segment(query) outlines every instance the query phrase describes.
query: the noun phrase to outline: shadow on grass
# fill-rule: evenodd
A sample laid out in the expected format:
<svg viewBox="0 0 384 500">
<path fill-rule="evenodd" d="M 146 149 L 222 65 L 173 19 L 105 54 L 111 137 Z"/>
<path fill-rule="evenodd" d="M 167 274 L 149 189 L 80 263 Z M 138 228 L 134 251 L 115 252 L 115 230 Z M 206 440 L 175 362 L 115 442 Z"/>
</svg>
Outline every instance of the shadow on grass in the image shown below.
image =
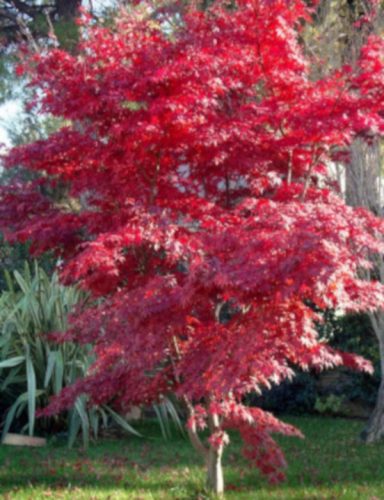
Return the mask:
<svg viewBox="0 0 384 500">
<path fill-rule="evenodd" d="M 110 473 L 85 475 L 81 473 L 63 474 L 59 473 L 48 478 L 45 472 L 31 474 L 22 472 L 9 474 L 1 477 L 0 494 L 25 490 L 32 491 L 38 489 L 46 492 L 67 492 L 82 490 L 84 495 L 91 489 L 89 498 L 93 498 L 93 494 L 103 495 L 102 498 L 106 498 L 113 493 L 132 494 L 143 492 L 160 496 L 155 498 L 177 498 L 200 499 L 205 497 L 199 495 L 204 491 L 204 472 L 201 467 L 198 472 L 189 470 L 183 470 L 182 466 L 174 466 L 171 475 L 165 467 L 155 466 L 148 469 L 148 478 L 145 473 L 138 475 L 134 473 Z M 357 477 L 355 481 L 344 480 L 307 480 L 299 476 L 290 478 L 287 482 L 277 486 L 270 486 L 253 471 L 229 468 L 226 472 L 226 489 L 229 496 L 236 498 L 279 498 L 283 499 L 294 498 L 304 498 L 314 500 L 334 498 L 358 498 L 350 493 L 359 494 L 363 499 L 384 497 L 371 496 L 369 492 L 374 489 L 383 489 L 383 479 L 373 478 L 368 482 Z M 335 494 L 336 491 L 343 492 L 345 496 Z"/>
<path fill-rule="evenodd" d="M 12 491 L 39 488 L 55 490 L 68 490 L 73 488 L 90 489 L 101 492 L 118 489 L 126 492 L 144 490 L 156 491 L 169 489 L 175 487 L 181 487 L 185 490 L 195 491 L 199 483 L 204 484 L 204 472 L 198 456 L 191 450 L 187 441 L 180 438 L 165 442 L 161 439 L 148 439 L 127 438 L 123 439 L 106 439 L 98 442 L 86 451 L 79 448 L 70 450 L 63 444 L 51 444 L 46 448 L 37 449 L 17 448 L 9 446 L 0 446 L 0 495 Z"/>
<path fill-rule="evenodd" d="M 92 498 L 95 494 L 105 498 L 111 493 L 119 492 L 132 498 L 147 498 L 143 494 L 154 494 L 156 498 L 196 499 L 205 497 L 200 495 L 204 488 L 205 475 L 204 466 L 187 441 L 180 438 L 165 442 L 159 438 L 141 440 L 133 437 L 116 440 L 106 439 L 95 444 L 86 452 L 80 449 L 68 450 L 65 446 L 51 445 L 44 449 L 28 450 L 2 446 L 0 450 L 0 495 L 12 491 L 26 491 L 29 495 L 31 490 L 41 489 L 65 493 L 70 499 L 72 489 L 83 490 L 81 498 Z M 224 463 L 228 497 L 250 499 L 277 498 L 281 499 L 364 498 L 384 498 L 384 470 L 382 463 L 384 444 L 366 446 L 355 440 L 361 423 L 314 418 L 301 418 L 291 422 L 302 428 L 307 435 L 305 440 L 283 438 L 279 440 L 285 452 L 289 465 L 286 482 L 278 486 L 271 486 L 241 457 L 239 440 L 233 435 L 232 443 L 225 455 Z M 22 498 L 34 498 L 33 494 Z"/>
<path fill-rule="evenodd" d="M 183 477 L 182 481 L 169 479 L 165 477 L 161 480 L 132 478 L 126 476 L 122 478 L 114 475 L 102 476 L 97 475 L 84 477 L 83 475 L 73 475 L 69 477 L 62 476 L 55 478 L 48 479 L 44 473 L 32 475 L 20 473 L 8 477 L 2 478 L 0 488 L 0 493 L 5 493 L 11 490 L 40 487 L 44 489 L 52 489 L 57 490 L 78 488 L 85 489 L 91 489 L 103 491 L 110 490 L 122 490 L 127 491 L 148 490 L 152 491 L 163 490 L 168 490 L 173 487 L 181 487 L 188 490 L 196 490 L 197 484 L 195 480 Z"/>
</svg>

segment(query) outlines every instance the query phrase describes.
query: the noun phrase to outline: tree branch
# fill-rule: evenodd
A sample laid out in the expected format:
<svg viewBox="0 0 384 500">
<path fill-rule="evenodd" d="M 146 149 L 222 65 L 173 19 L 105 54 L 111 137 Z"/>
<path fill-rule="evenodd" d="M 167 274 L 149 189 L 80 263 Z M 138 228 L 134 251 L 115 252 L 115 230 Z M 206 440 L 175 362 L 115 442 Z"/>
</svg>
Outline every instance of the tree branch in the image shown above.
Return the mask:
<svg viewBox="0 0 384 500">
<path fill-rule="evenodd" d="M 206 460 L 208 459 L 209 450 L 204 445 L 200 439 L 193 419 L 195 415 L 195 411 L 192 403 L 186 395 L 182 396 L 182 400 L 186 408 L 188 419 L 193 423 L 187 427 L 187 432 L 192 445 L 197 452 Z M 181 360 L 181 355 L 178 343 L 175 335 L 172 340 L 176 355 L 177 360 Z M 180 382 L 179 377 L 176 372 L 173 359 L 171 357 L 174 370 L 176 382 Z"/>
</svg>

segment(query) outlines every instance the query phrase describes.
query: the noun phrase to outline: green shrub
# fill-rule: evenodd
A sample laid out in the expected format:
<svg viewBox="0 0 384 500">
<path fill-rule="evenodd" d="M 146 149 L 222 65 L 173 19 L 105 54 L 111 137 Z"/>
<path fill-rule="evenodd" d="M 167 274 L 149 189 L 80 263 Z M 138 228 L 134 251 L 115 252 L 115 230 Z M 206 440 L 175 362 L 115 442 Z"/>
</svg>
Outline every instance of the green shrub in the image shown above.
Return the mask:
<svg viewBox="0 0 384 500">
<path fill-rule="evenodd" d="M 67 432 L 69 446 L 73 444 L 78 434 L 81 433 L 84 446 L 88 446 L 91 437 L 97 438 L 100 429 L 114 424 L 128 432 L 139 435 L 127 420 L 107 405 L 97 406 L 88 406 L 86 396 L 79 397 L 74 406 L 67 414 L 48 418 L 35 419 L 36 409 L 45 406 L 51 396 L 58 394 L 63 387 L 70 385 L 78 378 L 85 376 L 93 360 L 90 346 L 80 346 L 67 342 L 58 345 L 48 340 L 48 333 L 66 330 L 68 315 L 75 306 L 81 306 L 87 299 L 86 294 L 73 287 L 64 287 L 59 282 L 57 272 L 50 276 L 35 262 L 32 273 L 29 264 L 25 262 L 23 271 L 5 272 L 6 289 L 0 296 L 0 419 L 4 412 L 3 435 L 12 428 L 33 435 L 36 429 L 39 433 Z M 158 421 L 164 438 L 170 438 L 172 426 L 183 432 L 183 428 L 176 403 L 170 396 L 164 396 L 160 403 L 152 407 Z"/>
<path fill-rule="evenodd" d="M 328 395 L 330 396 L 322 397 L 317 397 L 315 403 L 314 408 L 318 413 L 325 414 L 329 414 L 334 415 L 339 413 L 341 409 L 344 398 L 340 396 L 333 394 Z"/>
<path fill-rule="evenodd" d="M 338 376 L 328 377 L 330 383 L 325 383 L 327 372 L 320 373 L 298 371 L 293 381 L 287 381 L 266 391 L 259 397 L 253 396 L 250 400 L 250 404 L 256 404 L 267 410 L 282 413 L 298 414 L 318 412 L 338 413 L 343 412 L 341 401 L 357 403 L 369 412 L 375 402 L 380 379 L 380 361 L 377 341 L 371 327 L 369 318 L 364 314 L 337 316 L 333 311 L 328 311 L 325 316 L 325 322 L 319 326 L 319 333 L 333 347 L 342 351 L 358 353 L 373 362 L 375 369 L 374 375 L 344 369 L 338 369 Z"/>
<path fill-rule="evenodd" d="M 11 428 L 34 435 L 35 430 L 45 433 L 54 431 L 67 430 L 70 446 L 81 432 L 84 445 L 88 445 L 91 436 L 97 437 L 100 427 L 105 426 L 112 420 L 129 432 L 138 434 L 123 418 L 108 407 L 88 407 L 85 396 L 79 397 L 73 408 L 68 414 L 58 417 L 35 419 L 36 409 L 45 406 L 51 396 L 59 393 L 63 387 L 72 384 L 74 380 L 85 375 L 92 361 L 90 346 L 79 346 L 68 342 L 58 345 L 49 341 L 46 335 L 50 332 L 66 330 L 68 313 L 77 305 L 81 305 L 86 299 L 85 294 L 74 287 L 65 287 L 60 284 L 56 272 L 51 277 L 35 262 L 33 274 L 27 262 L 23 272 L 5 273 L 7 288 L 0 296 L 0 395 L 2 400 L 9 403 L 3 423 L 3 434 L 7 433 Z"/>
<path fill-rule="evenodd" d="M 352 401 L 357 401 L 369 408 L 375 404 L 378 389 L 380 382 L 380 360 L 378 342 L 371 325 L 369 318 L 366 314 L 349 314 L 344 316 L 338 317 L 330 313 L 327 318 L 328 332 L 330 345 L 336 349 L 347 352 L 353 352 L 366 358 L 372 362 L 375 369 L 373 375 L 350 370 L 348 370 L 348 380 L 341 383 L 339 387 L 334 387 L 332 392 L 339 396 L 343 396 L 345 400 Z"/>
<path fill-rule="evenodd" d="M 276 413 L 305 414 L 313 412 L 314 407 L 317 395 L 316 390 L 316 378 L 314 374 L 303 372 L 298 372 L 292 381 L 287 380 L 277 386 L 273 386 L 270 390 L 264 391 L 261 396 L 252 395 L 249 399 L 249 404 L 259 406 L 267 411 L 271 411 Z"/>
</svg>

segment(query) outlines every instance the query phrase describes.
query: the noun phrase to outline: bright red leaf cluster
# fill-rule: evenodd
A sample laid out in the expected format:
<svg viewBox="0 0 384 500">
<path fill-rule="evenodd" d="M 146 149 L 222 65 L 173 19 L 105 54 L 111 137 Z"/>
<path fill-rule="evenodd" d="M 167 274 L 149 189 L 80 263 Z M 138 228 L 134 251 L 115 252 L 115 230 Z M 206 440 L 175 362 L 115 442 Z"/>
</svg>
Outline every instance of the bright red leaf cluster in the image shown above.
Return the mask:
<svg viewBox="0 0 384 500">
<path fill-rule="evenodd" d="M 334 191 L 328 167 L 331 160 L 348 161 L 348 146 L 356 135 L 369 140 L 384 131 L 384 80 L 383 39 L 372 37 L 362 52 L 357 71 L 345 66 L 320 81 L 311 78 L 311 64 L 298 40 L 304 23 L 310 21 L 311 11 L 303 0 L 238 0 L 234 2 L 216 1 L 204 12 L 192 6 L 175 14 L 166 10 L 153 19 L 151 4 L 142 4 L 119 17 L 114 28 L 96 27 L 85 21 L 83 42 L 74 56 L 58 49 L 31 59 L 40 109 L 71 122 L 46 140 L 14 149 L 6 160 L 9 167 L 20 164 L 37 174 L 35 180 L 2 191 L 0 218 L 10 238 L 32 241 L 35 254 L 54 248 L 62 260 L 62 278 L 67 282 L 78 282 L 100 300 L 72 318 L 71 328 L 62 337 L 95 345 L 96 360 L 90 374 L 53 401 L 49 411 L 57 411 L 70 404 L 79 393 L 87 392 L 95 404 L 111 400 L 122 406 L 151 402 L 170 391 L 201 405 L 191 416 L 190 424 L 195 429 L 214 411 L 222 420 L 222 429 L 211 436 L 211 447 L 225 443 L 224 427 L 239 428 L 245 442 L 245 453 L 272 481 L 281 480 L 284 460 L 270 433 L 298 434 L 295 430 L 261 410 L 242 407 L 242 396 L 293 376 L 293 366 L 322 369 L 342 364 L 369 371 L 369 364 L 360 358 L 332 351 L 319 337 L 315 325 L 322 320 L 321 309 L 340 308 L 354 312 L 384 306 L 384 286 L 359 279 L 359 270 L 371 266 L 367 254 L 384 251 L 381 239 L 382 223 L 365 211 L 348 207 Z M 65 191 L 65 204 L 50 195 L 60 188 Z"/>
</svg>

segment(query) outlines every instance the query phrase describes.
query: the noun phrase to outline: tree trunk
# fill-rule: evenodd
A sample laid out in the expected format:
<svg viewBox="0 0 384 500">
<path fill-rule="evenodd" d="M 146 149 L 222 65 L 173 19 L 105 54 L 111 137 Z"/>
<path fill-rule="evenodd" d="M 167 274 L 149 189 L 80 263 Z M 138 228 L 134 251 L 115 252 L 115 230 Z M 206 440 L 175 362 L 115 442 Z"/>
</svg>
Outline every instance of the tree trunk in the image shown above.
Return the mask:
<svg viewBox="0 0 384 500">
<path fill-rule="evenodd" d="M 224 449 L 224 435 L 222 430 L 220 417 L 215 413 L 208 414 L 208 426 L 211 433 L 211 437 L 222 434 L 222 439 L 218 442 L 214 444 L 210 443 L 208 452 L 206 456 L 207 474 L 207 487 L 210 492 L 218 496 L 222 496 L 224 492 L 224 481 L 222 463 L 222 457 Z M 208 397 L 208 407 L 212 400 Z"/>
<path fill-rule="evenodd" d="M 376 143 L 369 146 L 358 140 L 352 146 L 352 163 L 349 170 L 350 174 L 347 178 L 347 202 L 354 206 L 362 206 L 368 208 L 380 217 L 384 216 L 382 204 L 383 188 L 382 184 L 383 180 L 381 175 L 382 161 L 380 144 Z M 361 434 L 362 440 L 367 443 L 377 442 L 384 437 L 384 310 L 379 310 L 368 315 L 374 332 L 378 340 L 380 357 L 381 381 L 376 400 L 375 408 L 365 428 Z M 374 277 L 370 271 L 366 271 L 364 277 L 368 279 L 378 278 L 380 282 L 384 284 L 384 256 L 371 257 L 374 265 Z"/>
<path fill-rule="evenodd" d="M 351 147 L 351 163 L 346 170 L 346 204 L 353 206 L 362 206 L 368 208 L 377 215 L 381 215 L 381 202 L 380 198 L 382 189 L 380 144 L 376 141 L 371 144 L 366 144 L 362 139 L 356 139 Z"/>
<path fill-rule="evenodd" d="M 356 139 L 351 147 L 351 162 L 346 171 L 345 195 L 347 204 L 354 206 L 362 206 L 369 209 L 379 216 L 383 217 L 382 198 L 383 194 L 382 177 L 382 159 L 379 141 L 369 144 L 360 139 Z M 380 31 L 379 27 L 382 23 L 382 16 L 376 16 L 373 23 L 367 23 L 359 30 L 352 28 L 362 15 L 371 12 L 372 5 L 360 0 L 348 0 L 345 5 L 346 9 L 344 18 L 345 22 L 345 47 L 342 56 L 343 62 L 348 63 L 354 66 L 359 56 L 362 47 L 370 34 Z M 361 434 L 361 438 L 367 443 L 373 443 L 384 437 L 384 310 L 369 314 L 373 329 L 378 339 L 380 353 L 381 375 L 381 382 L 376 401 L 376 405 L 365 429 Z M 372 257 L 376 270 L 379 274 L 380 281 L 384 283 L 384 257 Z M 369 270 L 364 277 L 368 279 L 373 279 Z"/>
<path fill-rule="evenodd" d="M 380 355 L 381 381 L 376 401 L 375 408 L 366 426 L 360 437 L 367 443 L 372 443 L 377 442 L 383 438 L 384 438 L 384 312 L 381 312 L 372 315 L 371 319 L 374 330 L 378 338 L 379 343 Z"/>
<path fill-rule="evenodd" d="M 376 404 L 375 408 L 370 418 L 366 427 L 362 433 L 361 437 L 365 443 L 374 443 L 380 441 L 384 436 L 384 378 L 382 375 L 380 386 L 377 397 Z"/>
<path fill-rule="evenodd" d="M 210 447 L 207 459 L 207 486 L 208 490 L 214 494 L 219 496 L 223 495 L 224 491 L 224 481 L 222 464 L 223 444 L 218 448 Z"/>
</svg>

